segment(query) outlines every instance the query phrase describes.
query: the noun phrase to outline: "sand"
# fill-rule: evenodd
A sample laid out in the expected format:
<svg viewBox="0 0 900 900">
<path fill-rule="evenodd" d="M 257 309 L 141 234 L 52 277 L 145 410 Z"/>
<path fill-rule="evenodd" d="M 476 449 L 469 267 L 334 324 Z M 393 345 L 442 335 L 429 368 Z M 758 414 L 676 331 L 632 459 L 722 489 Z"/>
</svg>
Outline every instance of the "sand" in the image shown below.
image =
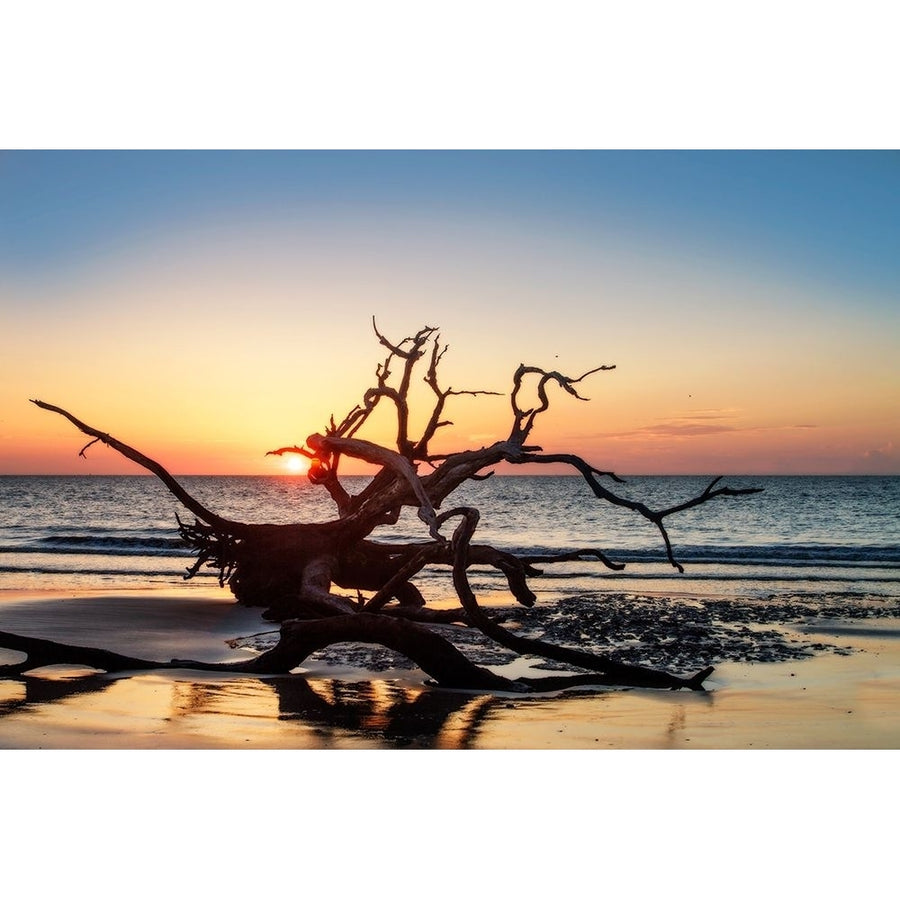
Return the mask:
<svg viewBox="0 0 900 900">
<path fill-rule="evenodd" d="M 401 748 L 568 749 L 897 748 L 900 744 L 900 620 L 882 608 L 877 616 L 851 617 L 836 607 L 828 617 L 788 616 L 792 621 L 730 623 L 736 640 L 758 632 L 767 657 L 779 662 L 719 662 L 705 693 L 623 689 L 591 689 L 560 695 L 522 696 L 451 691 L 429 688 L 420 669 L 399 667 L 379 656 L 375 666 L 362 667 L 359 653 L 348 647 L 307 661 L 296 676 L 262 678 L 171 670 L 110 675 L 60 666 L 0 682 L 0 748 L 136 748 L 203 749 L 216 748 Z M 227 639 L 273 629 L 256 611 L 239 608 L 225 594 L 186 590 L 149 593 L 12 594 L 0 595 L 0 629 L 155 658 L 187 657 L 214 660 L 244 658 L 253 651 L 229 647 Z M 494 665 L 505 674 L 517 674 L 523 665 L 495 659 Z M 700 647 L 703 653 L 722 651 L 721 637 Z M 6 651 L 0 663 L 22 658 Z"/>
</svg>

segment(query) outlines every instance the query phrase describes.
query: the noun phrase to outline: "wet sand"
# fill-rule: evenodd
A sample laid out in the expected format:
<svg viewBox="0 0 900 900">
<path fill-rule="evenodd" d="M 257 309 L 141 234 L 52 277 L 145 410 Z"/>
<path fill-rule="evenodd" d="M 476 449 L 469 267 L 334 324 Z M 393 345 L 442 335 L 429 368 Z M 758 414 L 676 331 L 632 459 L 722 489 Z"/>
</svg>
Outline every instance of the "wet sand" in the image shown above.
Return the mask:
<svg viewBox="0 0 900 900">
<path fill-rule="evenodd" d="M 719 662 L 705 693 L 620 689 L 591 689 L 559 695 L 520 696 L 439 690 L 428 686 L 420 669 L 396 667 L 380 656 L 376 668 L 360 666 L 359 650 L 345 647 L 307 661 L 297 675 L 265 678 L 171 670 L 112 675 L 60 667 L 0 681 L 0 748 L 128 748 L 406 748 L 565 749 L 900 748 L 900 620 L 882 609 L 877 617 L 841 617 L 839 608 L 827 617 L 761 624 L 743 619 L 733 627 L 743 642 L 757 630 L 764 647 L 774 648 L 773 632 L 781 636 L 780 662 Z M 229 647 L 227 640 L 273 629 L 253 610 L 238 608 L 226 595 L 195 591 L 142 593 L 11 595 L 0 596 L 0 629 L 161 659 L 189 657 L 210 660 L 245 658 L 252 650 Z M 494 660 L 496 670 L 515 675 L 523 665 Z M 5 651 L 0 662 L 13 662 L 22 657 Z"/>
</svg>

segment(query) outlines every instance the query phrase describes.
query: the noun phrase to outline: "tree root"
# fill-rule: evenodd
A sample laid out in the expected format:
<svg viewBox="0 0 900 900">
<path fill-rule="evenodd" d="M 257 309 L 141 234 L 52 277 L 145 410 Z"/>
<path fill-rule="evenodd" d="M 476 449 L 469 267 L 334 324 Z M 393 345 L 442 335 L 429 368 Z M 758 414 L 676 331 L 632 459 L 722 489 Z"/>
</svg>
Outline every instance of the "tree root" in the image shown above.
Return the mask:
<svg viewBox="0 0 900 900">
<path fill-rule="evenodd" d="M 358 613 L 312 620 L 290 620 L 282 623 L 279 642 L 272 648 L 251 659 L 231 662 L 213 663 L 187 659 L 174 659 L 164 662 L 115 653 L 107 650 L 0 632 L 0 646 L 28 654 L 26 661 L 0 667 L 0 677 L 16 676 L 43 666 L 63 664 L 79 665 L 112 673 L 127 671 L 174 669 L 243 673 L 259 675 L 282 675 L 301 665 L 310 655 L 333 644 L 345 642 L 375 643 L 405 655 L 434 680 L 439 687 L 458 689 L 525 693 L 563 690 L 568 687 L 591 685 L 653 687 L 702 689 L 702 681 L 713 669 L 707 669 L 688 680 L 636 667 L 622 666 L 614 672 L 509 679 L 473 663 L 448 640 L 416 622 L 390 616 Z"/>
</svg>

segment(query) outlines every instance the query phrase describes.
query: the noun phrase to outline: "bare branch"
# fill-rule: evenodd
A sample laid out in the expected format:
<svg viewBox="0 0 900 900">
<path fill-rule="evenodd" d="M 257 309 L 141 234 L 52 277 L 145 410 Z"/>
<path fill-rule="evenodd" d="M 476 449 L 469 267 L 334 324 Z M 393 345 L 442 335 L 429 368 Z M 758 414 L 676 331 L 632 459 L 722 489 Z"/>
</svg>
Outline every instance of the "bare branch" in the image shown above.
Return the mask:
<svg viewBox="0 0 900 900">
<path fill-rule="evenodd" d="M 643 667 L 620 663 L 603 655 L 555 645 L 514 634 L 484 614 L 470 585 L 467 576 L 469 543 L 478 523 L 479 511 L 469 507 L 461 507 L 442 513 L 438 520 L 441 525 L 454 516 L 462 519 L 453 534 L 452 545 L 454 552 L 453 581 L 464 609 L 475 626 L 502 645 L 519 653 L 534 654 L 614 676 L 619 683 L 651 687 L 686 688 L 702 691 L 702 683 L 713 669 L 707 668 L 690 678 L 683 678 Z"/>
<path fill-rule="evenodd" d="M 502 392 L 483 390 L 460 390 L 448 389 L 445 393 L 446 396 L 503 396 Z"/>
<path fill-rule="evenodd" d="M 375 317 L 373 315 L 372 322 L 373 329 L 381 344 L 387 348 L 392 354 L 404 359 L 408 359 L 414 356 L 418 358 L 417 354 L 422 344 L 424 344 L 431 335 L 436 333 L 438 329 L 430 326 L 426 326 L 417 333 L 414 338 L 407 337 L 402 340 L 399 345 L 393 344 L 378 330 Z M 414 347 L 408 351 L 402 349 L 403 344 L 412 343 Z"/>
<path fill-rule="evenodd" d="M 514 421 L 509 440 L 522 444 L 527 438 L 534 425 L 536 417 L 550 407 L 546 387 L 549 382 L 554 382 L 576 399 L 584 401 L 588 399 L 580 396 L 573 386 L 596 372 L 614 370 L 615 366 L 602 365 L 586 372 L 577 378 L 566 376 L 556 371 L 547 371 L 537 367 L 520 364 L 513 377 L 514 386 L 510 396 L 514 417 Z M 523 409 L 517 404 L 524 377 L 530 374 L 540 375 L 537 392 L 540 405 L 530 409 Z"/>
<path fill-rule="evenodd" d="M 86 451 L 94 444 L 102 440 L 98 437 L 96 437 L 89 442 L 79 451 L 78 456 L 86 459 Z M 31 402 L 37 402 L 36 400 Z"/>
<path fill-rule="evenodd" d="M 521 452 L 507 457 L 508 461 L 515 464 L 532 463 L 567 463 L 577 469 L 591 488 L 596 497 L 636 512 L 656 525 L 664 542 L 667 558 L 671 565 L 681 573 L 684 571 L 683 566 L 675 559 L 670 540 L 663 521 L 667 517 L 676 513 L 699 505 L 721 496 L 742 496 L 761 492 L 762 488 L 747 488 L 737 489 L 726 487 L 712 489 L 722 478 L 717 478 L 699 495 L 681 503 L 663 510 L 653 510 L 641 502 L 624 498 L 603 487 L 593 475 L 599 472 L 578 456 L 571 454 L 552 454 L 542 455 Z"/>
<path fill-rule="evenodd" d="M 242 531 L 243 525 L 224 518 L 213 513 L 188 493 L 178 481 L 159 463 L 126 444 L 99 430 L 83 422 L 64 409 L 39 400 L 34 399 L 30 401 L 40 408 L 63 416 L 84 433 L 95 439 L 81 450 L 79 455 L 83 456 L 86 449 L 94 443 L 100 441 L 154 474 L 162 481 L 173 495 L 190 511 L 199 518 L 223 530 L 230 530 L 236 533 Z"/>
<path fill-rule="evenodd" d="M 391 598 L 398 586 L 409 581 L 412 576 L 421 570 L 424 565 L 434 556 L 434 545 L 425 545 L 402 566 L 396 572 L 377 592 L 365 605 L 365 610 L 369 612 L 375 612 L 381 609 Z"/>
<path fill-rule="evenodd" d="M 452 389 L 442 390 L 439 385 L 437 378 L 437 367 L 450 345 L 446 345 L 441 349 L 436 338 L 432 347 L 432 353 L 429 368 L 423 380 L 431 387 L 436 397 L 435 405 L 428 422 L 419 440 L 413 449 L 412 459 L 429 459 L 428 452 L 428 445 L 438 428 L 452 425 L 452 421 L 440 419 L 448 397 L 465 395 L 474 396 L 486 395 L 501 396 L 499 392 L 482 390 L 456 391 Z"/>
<path fill-rule="evenodd" d="M 529 564 L 548 564 L 571 561 L 578 561 L 587 558 L 593 558 L 598 560 L 611 570 L 620 571 L 625 569 L 625 564 L 613 562 L 604 552 L 594 548 L 588 548 L 557 554 L 527 555 L 520 557 L 523 562 Z"/>
<path fill-rule="evenodd" d="M 315 454 L 305 448 L 294 445 L 292 446 L 279 448 L 274 450 L 267 451 L 266 456 L 273 455 L 282 456 L 289 453 L 299 454 L 309 459 L 316 459 Z"/>
<path fill-rule="evenodd" d="M 430 533 L 435 540 L 444 540 L 437 531 L 435 510 L 413 466 L 408 459 L 400 454 L 370 442 L 354 438 L 336 438 L 319 435 L 312 435 L 307 439 L 307 443 L 318 455 L 322 450 L 327 453 L 336 451 L 361 460 L 390 469 L 400 476 L 411 488 L 419 502 L 419 518 L 429 526 Z"/>
</svg>

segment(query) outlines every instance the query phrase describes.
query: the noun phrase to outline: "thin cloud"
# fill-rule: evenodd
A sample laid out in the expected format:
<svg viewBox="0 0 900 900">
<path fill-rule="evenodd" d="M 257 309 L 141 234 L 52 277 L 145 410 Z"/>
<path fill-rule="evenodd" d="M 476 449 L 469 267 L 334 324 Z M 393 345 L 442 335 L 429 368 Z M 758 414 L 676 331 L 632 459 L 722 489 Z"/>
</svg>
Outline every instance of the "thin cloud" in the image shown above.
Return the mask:
<svg viewBox="0 0 900 900">
<path fill-rule="evenodd" d="M 741 410 L 736 408 L 711 408 L 707 409 L 692 410 L 684 412 L 680 412 L 666 419 L 666 421 L 696 421 L 711 420 L 732 419 L 737 418 Z"/>
<path fill-rule="evenodd" d="M 899 456 L 893 442 L 890 441 L 879 448 L 875 448 L 868 450 L 863 453 L 864 458 L 872 460 L 891 460 Z"/>
<path fill-rule="evenodd" d="M 734 426 L 696 423 L 686 423 L 675 421 L 657 425 L 647 426 L 633 433 L 640 434 L 650 434 L 668 436 L 691 436 L 729 432 L 740 430 Z"/>
<path fill-rule="evenodd" d="M 723 420 L 737 418 L 736 414 L 728 413 L 715 414 L 711 412 L 692 416 L 676 416 L 653 425 L 644 426 L 631 431 L 605 434 L 596 436 L 614 440 L 635 440 L 661 438 L 686 438 L 729 433 L 749 434 L 763 432 L 791 431 L 799 429 L 814 429 L 820 427 L 815 424 L 765 425 L 742 426 L 734 424 L 726 424 Z"/>
<path fill-rule="evenodd" d="M 624 440 L 660 437 L 670 437 L 679 438 L 718 434 L 740 430 L 736 425 L 726 424 L 727 420 L 734 420 L 740 411 L 736 409 L 722 408 L 708 408 L 677 413 L 652 425 L 648 425 L 632 431 L 603 435 L 608 438 Z"/>
</svg>

